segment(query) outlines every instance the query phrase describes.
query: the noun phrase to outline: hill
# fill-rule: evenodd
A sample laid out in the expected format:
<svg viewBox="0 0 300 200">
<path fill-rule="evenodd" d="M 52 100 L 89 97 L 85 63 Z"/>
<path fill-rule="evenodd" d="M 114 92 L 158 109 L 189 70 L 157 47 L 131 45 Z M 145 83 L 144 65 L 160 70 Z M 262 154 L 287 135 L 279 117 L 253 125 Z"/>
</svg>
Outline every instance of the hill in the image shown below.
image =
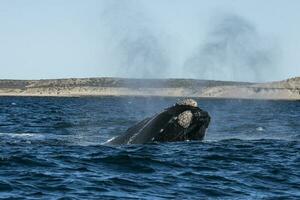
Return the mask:
<svg viewBox="0 0 300 200">
<path fill-rule="evenodd" d="M 277 82 L 261 83 L 234 82 L 226 81 L 201 80 L 191 79 L 140 79 L 110 78 L 106 77 L 104 78 L 81 78 L 59 79 L 31 80 L 0 80 L 0 95 L 3 96 L 112 96 L 120 96 L 124 95 L 133 96 L 182 96 L 199 97 L 222 98 L 236 98 L 271 99 L 300 99 L 300 79 L 299 77 Z"/>
</svg>

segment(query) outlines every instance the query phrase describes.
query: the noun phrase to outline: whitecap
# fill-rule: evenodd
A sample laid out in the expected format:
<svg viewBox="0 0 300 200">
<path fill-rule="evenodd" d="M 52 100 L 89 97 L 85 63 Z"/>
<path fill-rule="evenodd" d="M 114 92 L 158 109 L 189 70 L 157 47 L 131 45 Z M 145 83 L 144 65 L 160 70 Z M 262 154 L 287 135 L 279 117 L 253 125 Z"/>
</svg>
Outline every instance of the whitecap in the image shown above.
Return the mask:
<svg viewBox="0 0 300 200">
<path fill-rule="evenodd" d="M 4 136 L 17 137 L 35 137 L 40 136 L 39 134 L 31 133 L 0 133 L 0 136 Z"/>
<path fill-rule="evenodd" d="M 259 131 L 264 131 L 264 128 L 262 127 L 257 127 L 256 130 Z"/>
</svg>

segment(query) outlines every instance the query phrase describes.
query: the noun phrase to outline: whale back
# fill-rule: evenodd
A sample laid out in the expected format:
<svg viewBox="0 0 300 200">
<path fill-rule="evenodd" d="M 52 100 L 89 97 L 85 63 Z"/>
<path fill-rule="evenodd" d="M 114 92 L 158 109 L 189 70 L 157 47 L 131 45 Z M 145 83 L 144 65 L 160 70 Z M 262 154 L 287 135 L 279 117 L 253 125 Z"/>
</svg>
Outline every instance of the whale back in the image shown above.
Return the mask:
<svg viewBox="0 0 300 200">
<path fill-rule="evenodd" d="M 108 143 L 112 144 L 131 144 L 146 143 L 152 140 L 159 132 L 166 122 L 170 120 L 172 116 L 166 111 L 163 112 L 158 114 L 151 118 L 147 118 L 136 124 L 128 129 L 127 130 L 124 134 L 115 138 Z"/>
</svg>

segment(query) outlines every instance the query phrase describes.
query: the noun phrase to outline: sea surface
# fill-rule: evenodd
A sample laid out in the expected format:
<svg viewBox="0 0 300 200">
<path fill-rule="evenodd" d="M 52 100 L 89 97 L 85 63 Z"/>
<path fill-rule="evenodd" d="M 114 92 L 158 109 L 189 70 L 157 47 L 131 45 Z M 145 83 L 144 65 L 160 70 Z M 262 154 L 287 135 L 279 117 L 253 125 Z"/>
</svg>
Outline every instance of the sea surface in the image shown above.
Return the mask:
<svg viewBox="0 0 300 200">
<path fill-rule="evenodd" d="M 204 142 L 183 142 L 139 145 L 109 146 L 102 144 L 107 140 L 120 134 L 135 123 L 162 110 L 176 102 L 177 98 L 86 97 L 82 98 L 8 97 L 0 97 L 0 199 L 156 199 L 300 199 L 300 101 L 287 101 L 196 99 L 200 107 L 210 113 L 212 120 Z"/>
</svg>

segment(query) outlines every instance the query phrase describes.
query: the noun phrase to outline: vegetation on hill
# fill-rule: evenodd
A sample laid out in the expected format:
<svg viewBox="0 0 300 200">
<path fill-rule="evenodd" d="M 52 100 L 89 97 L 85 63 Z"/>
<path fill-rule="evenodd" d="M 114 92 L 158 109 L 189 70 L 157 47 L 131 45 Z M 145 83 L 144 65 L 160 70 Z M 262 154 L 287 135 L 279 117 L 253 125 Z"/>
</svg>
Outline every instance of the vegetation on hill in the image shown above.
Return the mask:
<svg viewBox="0 0 300 200">
<path fill-rule="evenodd" d="M 27 88 L 37 88 L 66 87 L 115 87 L 138 88 L 163 88 L 161 87 L 170 88 L 194 88 L 209 87 L 218 86 L 243 85 L 247 85 L 251 83 L 223 81 L 199 80 L 193 79 L 137 79 L 115 78 L 71 78 L 69 79 L 56 79 L 34 80 L 0 80 L 0 88 L 24 89 Z"/>
</svg>

